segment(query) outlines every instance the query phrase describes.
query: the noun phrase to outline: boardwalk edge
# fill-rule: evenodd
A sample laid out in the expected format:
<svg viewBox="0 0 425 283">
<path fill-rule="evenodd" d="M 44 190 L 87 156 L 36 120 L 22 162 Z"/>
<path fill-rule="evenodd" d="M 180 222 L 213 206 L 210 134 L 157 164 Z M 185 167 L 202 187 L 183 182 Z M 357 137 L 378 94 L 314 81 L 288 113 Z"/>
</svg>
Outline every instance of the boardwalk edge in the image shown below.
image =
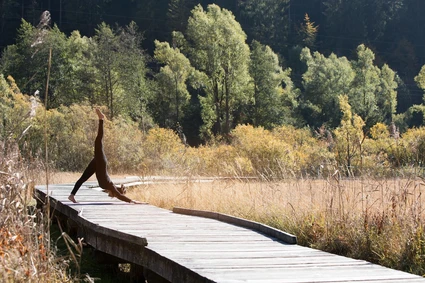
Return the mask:
<svg viewBox="0 0 425 283">
<path fill-rule="evenodd" d="M 225 214 L 209 211 L 188 209 L 179 207 L 173 207 L 173 213 L 201 217 L 213 219 L 227 223 L 246 228 L 262 233 L 268 236 L 276 238 L 286 243 L 291 244 L 297 244 L 297 238 L 296 236 L 280 230 L 261 223 L 240 218 Z"/>
</svg>

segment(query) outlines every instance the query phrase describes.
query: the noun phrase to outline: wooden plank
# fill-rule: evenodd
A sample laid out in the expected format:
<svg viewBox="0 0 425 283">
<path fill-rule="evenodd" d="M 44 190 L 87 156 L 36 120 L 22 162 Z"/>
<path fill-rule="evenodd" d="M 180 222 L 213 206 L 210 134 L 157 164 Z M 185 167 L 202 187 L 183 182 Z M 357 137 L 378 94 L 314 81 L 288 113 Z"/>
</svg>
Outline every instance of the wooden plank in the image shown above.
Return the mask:
<svg viewBox="0 0 425 283">
<path fill-rule="evenodd" d="M 264 224 L 224 214 L 213 212 L 198 210 L 193 210 L 176 207 L 172 209 L 174 213 L 203 217 L 214 219 L 227 223 L 232 224 L 250 229 L 264 233 L 264 234 L 278 239 L 290 244 L 296 244 L 297 242 L 296 236 L 274 228 Z"/>
<path fill-rule="evenodd" d="M 279 268 L 281 269 L 269 268 L 264 268 L 260 270 L 247 268 L 235 269 L 229 267 L 225 268 L 200 268 L 192 267 L 193 271 L 201 273 L 216 282 L 229 282 L 229 280 L 238 280 L 238 282 L 244 282 L 248 280 L 264 280 L 265 283 L 270 279 L 279 279 L 283 282 L 343 282 L 348 281 L 377 280 L 397 280 L 400 282 L 405 282 L 410 279 L 417 279 L 417 276 L 407 273 L 380 267 L 369 263 L 368 265 L 353 266 L 336 266 L 303 267 Z"/>
</svg>

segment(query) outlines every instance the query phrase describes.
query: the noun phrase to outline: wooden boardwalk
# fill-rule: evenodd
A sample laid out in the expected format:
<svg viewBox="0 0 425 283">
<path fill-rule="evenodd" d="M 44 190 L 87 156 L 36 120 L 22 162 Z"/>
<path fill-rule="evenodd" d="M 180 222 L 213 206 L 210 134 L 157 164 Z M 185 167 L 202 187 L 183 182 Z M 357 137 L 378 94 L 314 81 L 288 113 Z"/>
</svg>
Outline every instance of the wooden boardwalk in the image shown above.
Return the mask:
<svg viewBox="0 0 425 283">
<path fill-rule="evenodd" d="M 74 184 L 49 185 L 50 204 L 53 210 L 59 213 L 78 228 L 79 235 L 95 249 L 121 259 L 144 267 L 171 282 L 183 283 L 190 282 L 330 282 L 425 282 L 424 278 L 407 273 L 387 268 L 364 261 L 352 259 L 289 243 L 295 242 L 295 238 L 288 234 L 266 226 L 214 213 L 200 212 L 178 209 L 174 212 L 149 205 L 139 205 L 129 204 L 110 198 L 104 193 L 88 186 L 96 186 L 95 182 L 86 182 L 76 196 L 79 203 L 74 204 L 66 200 Z M 36 186 L 35 196 L 43 203 L 46 199 L 46 186 Z M 184 214 L 200 215 L 204 217 L 193 216 Z M 127 180 L 114 180 L 119 183 Z"/>
</svg>

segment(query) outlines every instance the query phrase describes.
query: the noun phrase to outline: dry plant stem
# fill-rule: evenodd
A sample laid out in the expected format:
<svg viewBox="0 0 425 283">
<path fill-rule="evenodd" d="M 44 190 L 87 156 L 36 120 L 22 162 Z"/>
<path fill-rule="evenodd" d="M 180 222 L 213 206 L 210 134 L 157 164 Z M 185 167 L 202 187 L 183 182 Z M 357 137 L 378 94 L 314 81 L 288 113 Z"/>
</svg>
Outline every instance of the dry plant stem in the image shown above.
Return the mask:
<svg viewBox="0 0 425 283">
<path fill-rule="evenodd" d="M 79 239 L 79 243 L 78 245 L 64 232 L 60 223 L 59 218 L 57 221 L 59 228 L 61 232 L 61 237 L 63 238 L 69 253 L 73 260 L 75 264 L 77 270 L 76 273 L 76 278 L 80 278 L 81 274 L 80 270 L 81 266 L 81 261 L 83 249 L 82 245 L 82 241 L 83 240 Z M 72 244 L 75 250 L 79 254 L 75 255 L 74 251 L 71 247 L 70 244 Z M 78 256 L 78 261 L 77 259 Z"/>
</svg>

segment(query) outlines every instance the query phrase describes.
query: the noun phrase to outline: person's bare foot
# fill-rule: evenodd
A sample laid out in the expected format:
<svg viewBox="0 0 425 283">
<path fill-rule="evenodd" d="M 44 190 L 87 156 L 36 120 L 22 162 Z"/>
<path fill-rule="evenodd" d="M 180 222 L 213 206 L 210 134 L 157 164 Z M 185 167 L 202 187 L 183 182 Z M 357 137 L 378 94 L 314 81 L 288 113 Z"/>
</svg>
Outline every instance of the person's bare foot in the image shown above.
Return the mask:
<svg viewBox="0 0 425 283">
<path fill-rule="evenodd" d="M 77 202 L 75 199 L 74 195 L 70 194 L 72 195 L 69 195 L 68 199 L 72 202 L 74 203 L 78 203 Z"/>
<path fill-rule="evenodd" d="M 105 117 L 105 115 L 99 110 L 101 109 L 96 108 L 95 110 L 97 115 L 98 115 L 99 120 L 103 120 Z"/>
</svg>

